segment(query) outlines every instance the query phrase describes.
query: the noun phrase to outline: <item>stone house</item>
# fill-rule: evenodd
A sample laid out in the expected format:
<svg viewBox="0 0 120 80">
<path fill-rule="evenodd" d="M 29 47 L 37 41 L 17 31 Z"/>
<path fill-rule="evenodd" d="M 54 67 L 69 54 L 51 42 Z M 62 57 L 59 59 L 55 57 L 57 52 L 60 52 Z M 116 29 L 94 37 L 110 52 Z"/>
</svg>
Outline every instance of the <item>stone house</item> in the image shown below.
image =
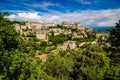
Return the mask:
<svg viewBox="0 0 120 80">
<path fill-rule="evenodd" d="M 63 21 L 62 24 L 62 26 L 69 28 L 70 28 L 74 25 L 68 23 L 65 21 Z"/>
<path fill-rule="evenodd" d="M 64 33 L 64 30 L 59 28 L 52 28 L 48 31 L 50 32 L 54 32 L 54 34 L 55 36 L 61 34 L 59 33 Z"/>
<path fill-rule="evenodd" d="M 84 35 L 83 37 L 84 34 L 80 34 L 73 32 L 72 34 L 73 38 L 84 38 Z"/>
</svg>

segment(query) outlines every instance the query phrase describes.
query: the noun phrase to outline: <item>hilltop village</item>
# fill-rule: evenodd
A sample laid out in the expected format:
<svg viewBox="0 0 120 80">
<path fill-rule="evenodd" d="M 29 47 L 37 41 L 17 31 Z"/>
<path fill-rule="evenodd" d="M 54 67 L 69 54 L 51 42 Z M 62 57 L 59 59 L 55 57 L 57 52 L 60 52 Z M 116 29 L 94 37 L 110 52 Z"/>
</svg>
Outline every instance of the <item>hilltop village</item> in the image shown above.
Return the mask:
<svg viewBox="0 0 120 80">
<path fill-rule="evenodd" d="M 57 24 L 51 23 L 47 23 L 33 22 L 25 22 L 25 24 L 23 25 L 19 24 L 15 24 L 15 27 L 17 31 L 18 31 L 22 34 L 26 35 L 30 33 L 31 33 L 35 34 L 38 39 L 46 41 L 48 40 L 48 35 L 50 32 L 54 32 L 54 35 L 59 35 L 61 33 L 68 35 L 66 34 L 72 34 L 72 36 L 74 36 L 74 38 L 81 37 L 79 38 L 83 38 L 83 35 L 86 37 L 87 37 L 86 33 L 85 32 L 86 29 L 88 33 L 89 32 L 92 31 L 92 28 L 86 28 L 81 25 L 80 22 L 76 22 L 72 24 L 70 24 L 66 22 L 61 22 L 63 23 L 59 26 L 64 26 L 66 28 L 71 29 L 75 29 L 82 32 L 84 34 L 81 35 L 79 35 L 73 32 L 73 34 L 72 31 L 70 30 L 62 29 L 58 27 L 57 28 Z"/>
<path fill-rule="evenodd" d="M 89 38 L 90 40 L 90 36 L 94 36 L 95 38 L 95 32 L 91 29 L 93 28 L 86 28 L 81 25 L 80 22 L 75 22 L 72 24 L 69 23 L 65 21 L 60 24 L 62 25 L 58 25 L 53 23 L 48 23 L 32 22 L 26 22 L 23 24 L 15 24 L 15 27 L 18 32 L 20 32 L 20 34 L 26 36 L 28 38 L 34 36 L 40 40 L 43 41 L 48 41 L 46 42 L 50 41 L 48 42 L 53 41 L 49 39 L 51 35 L 52 36 L 58 36 L 62 34 L 64 35 L 64 38 L 66 34 L 68 36 L 72 39 L 64 40 L 66 41 L 62 42 L 62 46 L 60 43 L 59 47 L 59 48 L 64 49 L 65 49 L 69 46 L 72 49 L 76 48 L 77 44 L 76 46 L 76 41 L 80 39 L 83 40 Z M 57 44 L 59 44 L 59 43 L 60 42 L 56 43 Z"/>
</svg>

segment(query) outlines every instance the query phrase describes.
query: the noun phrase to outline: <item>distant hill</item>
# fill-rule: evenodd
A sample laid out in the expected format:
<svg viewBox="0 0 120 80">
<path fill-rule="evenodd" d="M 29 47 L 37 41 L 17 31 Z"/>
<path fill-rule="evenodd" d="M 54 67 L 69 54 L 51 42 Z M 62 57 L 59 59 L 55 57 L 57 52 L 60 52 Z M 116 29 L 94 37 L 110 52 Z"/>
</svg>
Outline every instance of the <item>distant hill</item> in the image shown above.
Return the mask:
<svg viewBox="0 0 120 80">
<path fill-rule="evenodd" d="M 108 26 L 106 27 L 92 27 L 94 31 L 95 30 L 97 32 L 108 32 L 108 29 L 113 28 L 113 26 Z"/>
</svg>

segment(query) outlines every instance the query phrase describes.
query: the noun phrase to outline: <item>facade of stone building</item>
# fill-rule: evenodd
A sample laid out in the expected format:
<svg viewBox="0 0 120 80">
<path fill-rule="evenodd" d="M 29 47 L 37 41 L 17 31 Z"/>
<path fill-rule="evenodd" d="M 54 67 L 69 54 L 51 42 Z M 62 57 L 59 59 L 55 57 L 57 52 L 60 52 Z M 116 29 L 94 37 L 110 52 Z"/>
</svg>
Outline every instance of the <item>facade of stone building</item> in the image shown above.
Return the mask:
<svg viewBox="0 0 120 80">
<path fill-rule="evenodd" d="M 59 28 L 52 28 L 48 30 L 50 31 L 48 32 L 54 32 L 54 34 L 55 36 L 61 34 L 59 33 L 64 33 L 64 30 Z"/>
<path fill-rule="evenodd" d="M 67 23 L 69 22 L 63 21 L 62 24 L 62 26 L 69 28 L 70 28 L 74 25 Z"/>
<path fill-rule="evenodd" d="M 74 32 L 72 34 L 73 37 L 71 38 L 84 38 L 84 34 L 78 34 Z"/>
<path fill-rule="evenodd" d="M 19 24 L 14 24 L 16 31 L 21 31 L 21 25 Z"/>
<path fill-rule="evenodd" d="M 34 22 L 27 22 L 25 23 L 28 28 L 38 28 L 39 29 L 43 27 L 48 28 L 51 26 L 56 26 L 56 24 L 52 23 L 46 23 Z"/>
<path fill-rule="evenodd" d="M 19 31 L 21 35 L 22 34 L 26 28 L 26 25 L 14 24 L 15 28 L 18 33 Z"/>
<path fill-rule="evenodd" d="M 74 49 L 76 48 L 76 45 L 75 41 L 67 41 L 65 42 L 61 45 L 60 45 L 57 47 L 63 50 L 66 50 L 67 48 Z"/>
<path fill-rule="evenodd" d="M 68 28 L 71 28 L 81 30 L 85 28 L 79 23 L 81 22 L 75 22 L 72 24 L 67 23 L 69 22 L 63 21 L 62 24 L 62 26 L 64 26 Z"/>
</svg>

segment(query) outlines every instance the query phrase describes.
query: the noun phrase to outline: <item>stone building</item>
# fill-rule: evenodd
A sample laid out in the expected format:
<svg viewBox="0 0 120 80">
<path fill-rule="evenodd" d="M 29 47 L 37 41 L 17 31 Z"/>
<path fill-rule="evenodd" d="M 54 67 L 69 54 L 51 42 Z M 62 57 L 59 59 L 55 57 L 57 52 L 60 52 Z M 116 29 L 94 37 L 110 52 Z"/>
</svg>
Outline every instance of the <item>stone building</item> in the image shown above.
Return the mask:
<svg viewBox="0 0 120 80">
<path fill-rule="evenodd" d="M 19 31 L 17 32 L 21 31 L 21 25 L 19 24 L 14 24 L 16 31 Z"/>
<path fill-rule="evenodd" d="M 68 23 L 65 21 L 63 21 L 62 24 L 62 26 L 69 28 L 70 28 L 74 25 Z"/>
<path fill-rule="evenodd" d="M 38 39 L 43 40 L 47 40 L 47 35 L 49 31 L 49 27 L 52 26 L 56 26 L 56 24 L 52 23 L 47 23 L 33 22 L 25 22 L 25 25 L 15 24 L 16 31 L 18 31 L 22 34 L 26 35 L 27 34 L 30 32 L 34 33 Z"/>
<path fill-rule="evenodd" d="M 72 24 L 70 24 L 65 21 L 63 21 L 62 24 L 62 26 L 64 26 L 68 28 L 78 29 L 79 30 L 83 30 L 85 28 L 79 23 L 81 22 L 75 22 Z"/>
<path fill-rule="evenodd" d="M 76 44 L 75 41 L 67 41 L 57 47 L 61 48 L 59 49 L 66 50 L 67 48 L 74 49 L 76 48 Z"/>
<path fill-rule="evenodd" d="M 20 34 L 23 34 L 26 28 L 26 25 L 16 24 L 18 23 L 14 24 L 15 28 L 17 32 L 20 32 Z"/>
<path fill-rule="evenodd" d="M 64 30 L 59 28 L 52 28 L 48 30 L 50 31 L 48 32 L 54 32 L 54 34 L 55 36 L 61 34 L 59 33 L 64 33 Z"/>
</svg>

